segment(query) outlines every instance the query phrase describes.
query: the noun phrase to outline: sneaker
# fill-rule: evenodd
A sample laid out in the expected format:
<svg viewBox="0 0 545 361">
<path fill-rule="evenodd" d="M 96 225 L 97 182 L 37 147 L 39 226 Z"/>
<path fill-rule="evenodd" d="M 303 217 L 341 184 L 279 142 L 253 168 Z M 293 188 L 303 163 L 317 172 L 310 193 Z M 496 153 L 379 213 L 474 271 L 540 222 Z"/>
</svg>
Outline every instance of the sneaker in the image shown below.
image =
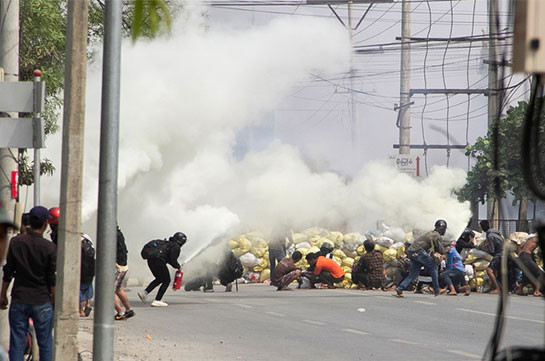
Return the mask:
<svg viewBox="0 0 545 361">
<path fill-rule="evenodd" d="M 399 298 L 403 298 L 404 297 L 403 292 L 402 290 L 396 289 L 396 293 L 392 295 L 397 297 Z"/>
<path fill-rule="evenodd" d="M 159 300 L 154 300 L 151 304 L 152 307 L 164 307 L 168 306 L 168 304 Z"/>
<path fill-rule="evenodd" d="M 148 293 L 145 291 L 141 292 L 138 292 L 137 294 L 140 299 L 143 303 L 146 303 L 147 299 L 147 297 Z"/>
<path fill-rule="evenodd" d="M 125 319 L 125 315 L 123 314 L 121 314 L 117 313 L 114 317 L 115 320 L 123 320 Z"/>
<path fill-rule="evenodd" d="M 135 312 L 131 309 L 130 310 L 126 310 L 124 316 L 125 319 L 131 318 L 131 317 L 135 316 Z"/>
</svg>

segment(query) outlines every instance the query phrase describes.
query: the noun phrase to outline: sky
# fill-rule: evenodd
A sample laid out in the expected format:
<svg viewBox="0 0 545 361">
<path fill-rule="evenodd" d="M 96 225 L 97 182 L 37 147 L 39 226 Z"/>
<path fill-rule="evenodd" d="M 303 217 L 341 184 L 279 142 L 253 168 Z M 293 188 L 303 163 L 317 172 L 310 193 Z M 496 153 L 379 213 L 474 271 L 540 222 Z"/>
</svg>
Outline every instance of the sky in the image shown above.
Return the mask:
<svg viewBox="0 0 545 361">
<path fill-rule="evenodd" d="M 123 43 L 122 59 L 118 222 L 127 239 L 130 259 L 138 264 L 140 247 L 150 239 L 165 238 L 180 230 L 189 235 L 181 260 L 205 248 L 212 240 L 257 230 L 272 238 L 313 226 L 363 232 L 377 227 L 377 221 L 408 230 L 432 228 L 436 218 L 447 219 L 452 238 L 462 231 L 470 217 L 469 204 L 456 201 L 451 190 L 464 185 L 467 160 L 460 151 L 453 151 L 447 165 L 446 151 L 431 151 L 423 161 L 425 177 L 418 180 L 397 172 L 386 161 L 398 139 L 394 106 L 399 100 L 399 51 L 386 50 L 382 53 L 352 56 L 349 33 L 326 7 L 290 7 L 226 9 L 204 7 L 192 1 L 168 38 Z M 466 130 L 469 143 L 486 132 L 486 102 L 482 95 L 471 99 L 467 120 L 467 95 L 448 99 L 429 96 L 425 109 L 423 96 L 413 100 L 411 142 L 446 143 L 446 126 L 448 122 L 451 144 L 466 144 Z M 88 66 L 83 205 L 84 232 L 94 236 L 96 228 L 101 82 L 101 60 Z M 468 49 L 461 48 L 425 50 L 419 45 L 412 58 L 412 87 L 467 87 Z M 393 43 L 400 32 L 400 4 L 376 4 L 355 32 L 354 45 L 376 48 L 376 44 Z M 449 4 L 430 2 L 414 6 L 412 36 L 426 36 L 431 12 L 433 25 L 429 35 L 438 37 L 450 35 Z M 455 2 L 452 37 L 479 34 L 486 25 L 484 0 Z M 469 85 L 476 88 L 486 86 L 486 68 L 481 64 L 487 50 L 475 42 L 469 54 Z M 349 74 L 352 60 L 357 103 L 358 142 L 352 142 Z M 55 176 L 43 181 L 44 205 L 57 205 L 60 169 Z M 60 134 L 49 138 L 45 155 L 60 167 Z M 358 20 L 368 6 L 357 5 L 352 15 Z M 470 20 L 474 3 L 476 8 L 475 22 Z M 339 15 L 346 17 L 345 8 L 338 7 Z"/>
</svg>

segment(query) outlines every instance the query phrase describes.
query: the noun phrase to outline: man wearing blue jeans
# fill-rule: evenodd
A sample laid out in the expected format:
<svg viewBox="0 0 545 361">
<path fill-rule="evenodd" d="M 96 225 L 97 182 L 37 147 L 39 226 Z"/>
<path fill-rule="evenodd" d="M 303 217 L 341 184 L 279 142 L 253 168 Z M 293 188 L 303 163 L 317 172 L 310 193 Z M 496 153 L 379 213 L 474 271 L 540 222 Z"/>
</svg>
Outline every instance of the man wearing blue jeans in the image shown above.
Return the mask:
<svg viewBox="0 0 545 361">
<path fill-rule="evenodd" d="M 40 205 L 30 209 L 30 232 L 15 237 L 11 239 L 8 251 L 0 297 L 0 309 L 6 309 L 8 305 L 7 290 L 11 280 L 16 278 L 11 293 L 11 304 L 9 310 L 10 338 L 9 356 L 11 361 L 22 361 L 27 338 L 29 323 L 29 318 L 32 318 L 37 338 L 41 361 L 52 361 L 52 332 L 53 328 L 56 256 L 56 248 L 55 244 L 43 238 L 43 233 L 47 227 L 50 216 L 48 210 Z"/>
<path fill-rule="evenodd" d="M 394 296 L 403 297 L 403 290 L 407 288 L 418 276 L 422 267 L 424 267 L 431 275 L 435 296 L 440 295 L 440 289 L 438 281 L 438 267 L 434 259 L 430 254 L 437 253 L 443 254 L 444 253 L 442 236 L 445 234 L 447 227 L 446 221 L 442 220 L 437 220 L 435 223 L 435 229 L 432 231 L 424 234 L 415 240 L 410 246 L 407 251 L 407 255 L 411 262 L 409 274 L 401 283 L 397 288 Z"/>
</svg>

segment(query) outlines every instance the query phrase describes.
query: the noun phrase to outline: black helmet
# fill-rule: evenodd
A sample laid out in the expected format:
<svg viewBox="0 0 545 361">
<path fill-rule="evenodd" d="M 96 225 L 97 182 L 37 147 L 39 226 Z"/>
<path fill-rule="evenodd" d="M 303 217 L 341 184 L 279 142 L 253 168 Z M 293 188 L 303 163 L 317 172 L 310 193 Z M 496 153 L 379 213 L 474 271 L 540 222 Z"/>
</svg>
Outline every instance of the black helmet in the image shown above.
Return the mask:
<svg viewBox="0 0 545 361">
<path fill-rule="evenodd" d="M 334 249 L 330 242 L 324 242 L 320 248 L 320 254 L 324 256 L 332 252 L 333 252 Z"/>
<path fill-rule="evenodd" d="M 176 232 L 171 238 L 170 240 L 172 241 L 176 241 L 180 246 L 182 246 L 186 243 L 187 239 L 186 235 L 184 233 L 180 232 Z"/>
<path fill-rule="evenodd" d="M 447 226 L 447 225 L 446 221 L 442 220 L 437 220 L 435 223 L 435 230 L 439 232 L 442 236 L 446 232 Z"/>
</svg>

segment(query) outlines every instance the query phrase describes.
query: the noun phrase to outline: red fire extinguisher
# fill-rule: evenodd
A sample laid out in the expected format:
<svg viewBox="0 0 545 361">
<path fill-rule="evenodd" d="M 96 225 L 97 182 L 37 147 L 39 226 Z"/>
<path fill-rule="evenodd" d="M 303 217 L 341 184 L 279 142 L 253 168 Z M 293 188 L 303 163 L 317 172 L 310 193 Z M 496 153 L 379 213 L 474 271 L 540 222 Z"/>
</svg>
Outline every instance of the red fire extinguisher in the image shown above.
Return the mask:
<svg viewBox="0 0 545 361">
<path fill-rule="evenodd" d="M 173 284 L 173 290 L 179 290 L 181 287 L 183 275 L 183 270 L 182 272 L 181 268 L 176 271 Z"/>
</svg>

